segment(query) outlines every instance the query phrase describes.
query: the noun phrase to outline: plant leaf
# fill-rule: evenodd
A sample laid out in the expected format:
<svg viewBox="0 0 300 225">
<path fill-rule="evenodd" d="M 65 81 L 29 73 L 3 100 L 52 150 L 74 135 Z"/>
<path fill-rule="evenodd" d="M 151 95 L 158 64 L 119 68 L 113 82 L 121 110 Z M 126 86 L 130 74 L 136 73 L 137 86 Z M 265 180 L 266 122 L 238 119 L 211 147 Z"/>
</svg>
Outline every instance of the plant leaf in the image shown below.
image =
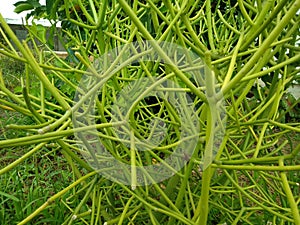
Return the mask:
<svg viewBox="0 0 300 225">
<path fill-rule="evenodd" d="M 31 4 L 27 3 L 20 3 L 22 4 L 18 4 L 14 10 L 14 12 L 19 14 L 20 13 L 24 11 L 35 9 L 34 8 Z"/>
<path fill-rule="evenodd" d="M 16 197 L 14 196 L 1 191 L 0 190 L 0 195 L 4 196 L 14 201 L 15 201 L 19 202 L 20 200 Z"/>
</svg>

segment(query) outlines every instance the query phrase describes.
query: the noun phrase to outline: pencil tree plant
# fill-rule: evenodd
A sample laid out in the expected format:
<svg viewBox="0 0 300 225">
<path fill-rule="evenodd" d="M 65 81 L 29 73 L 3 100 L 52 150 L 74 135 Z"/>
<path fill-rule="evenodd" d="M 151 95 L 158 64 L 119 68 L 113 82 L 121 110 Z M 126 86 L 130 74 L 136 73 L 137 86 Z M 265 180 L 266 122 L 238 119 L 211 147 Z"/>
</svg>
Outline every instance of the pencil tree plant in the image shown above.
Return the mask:
<svg viewBox="0 0 300 225">
<path fill-rule="evenodd" d="M 299 81 L 300 48 L 299 43 L 299 0 L 251 0 L 243 1 L 221 0 L 131 1 L 120 0 L 102 1 L 88 0 L 66 1 L 46 1 L 46 6 L 42 6 L 38 1 L 27 0 L 16 4 L 16 11 L 33 10 L 29 16 L 50 19 L 55 31 L 57 22 L 61 22 L 61 32 L 56 33 L 73 60 L 60 59 L 43 32 L 36 32 L 37 25 L 28 26 L 28 38 L 21 43 L 0 14 L 1 47 L 0 53 L 24 63 L 26 71 L 20 82 L 21 92 L 16 93 L 6 87 L 5 76 L 0 78 L 0 107 L 6 110 L 17 111 L 32 118 L 32 125 L 10 124 L 5 129 L 26 130 L 27 136 L 0 140 L 0 149 L 21 146 L 29 149 L 22 157 L 0 169 L 0 176 L 7 173 L 39 151 L 54 150 L 63 155 L 69 164 L 74 179 L 70 184 L 51 196 L 44 204 L 40 205 L 19 224 L 34 223 L 45 220 L 42 213 L 62 201 L 65 207 L 63 224 L 268 224 L 300 224 L 299 203 L 299 138 L 300 126 L 296 116 L 291 119 L 291 112 L 299 112 L 299 98 L 287 96 L 287 89 Z M 137 95 L 131 106 L 129 116 L 131 138 L 126 140 L 112 127 L 124 125 L 125 120 L 112 112 L 114 103 L 130 83 L 146 77 L 153 80 L 153 86 L 169 78 L 179 86 L 163 88 L 166 93 L 184 93 L 188 96 L 200 127 L 194 151 L 185 160 L 186 164 L 166 180 L 145 185 L 129 185 L 108 178 L 83 156 L 89 153 L 94 163 L 108 163 L 90 149 L 98 144 L 93 138 L 100 138 L 101 144 L 117 159 L 135 168 L 144 165 L 161 165 L 173 152 L 175 147 L 183 142 L 179 129 L 183 122 L 176 114 L 180 111 L 159 96 L 147 96 L 148 86 Z M 82 82 L 90 82 L 94 85 L 101 83 L 102 91 L 95 96 L 95 115 L 75 122 L 87 126 L 79 126 L 74 123 L 74 110 L 82 114 L 91 107 L 83 98 L 95 86 L 81 86 Z M 135 54 L 122 53 L 122 46 L 132 43 L 144 43 L 149 40 L 161 60 L 169 63 L 136 61 L 135 56 L 148 53 L 142 46 L 126 50 Z M 168 132 L 161 143 L 151 149 L 152 143 L 146 143 L 150 150 L 142 153 L 135 151 L 134 136 L 146 141 L 158 128 Z M 159 43 L 167 43 L 178 46 L 198 57 L 180 61 L 183 54 L 174 53 L 178 61 L 175 66 L 166 56 L 168 49 Z M 215 118 L 210 102 L 217 104 L 224 100 L 224 118 Z M 122 65 L 127 62 L 126 66 L 109 74 L 102 70 L 114 64 Z M 216 155 L 204 166 L 206 157 L 213 144 Z M 222 129 L 222 138 L 216 143 L 211 142 L 215 131 Z M 187 74 L 199 60 L 202 62 L 195 73 L 195 78 Z M 92 132 L 83 135 L 80 131 L 93 128 Z M 78 103 L 85 102 L 85 107 L 78 111 Z M 154 118 L 164 123 L 150 123 Z M 218 119 L 224 122 L 215 127 Z M 129 58 L 119 56 L 120 52 Z M 96 124 L 89 124 L 92 119 Z"/>
</svg>

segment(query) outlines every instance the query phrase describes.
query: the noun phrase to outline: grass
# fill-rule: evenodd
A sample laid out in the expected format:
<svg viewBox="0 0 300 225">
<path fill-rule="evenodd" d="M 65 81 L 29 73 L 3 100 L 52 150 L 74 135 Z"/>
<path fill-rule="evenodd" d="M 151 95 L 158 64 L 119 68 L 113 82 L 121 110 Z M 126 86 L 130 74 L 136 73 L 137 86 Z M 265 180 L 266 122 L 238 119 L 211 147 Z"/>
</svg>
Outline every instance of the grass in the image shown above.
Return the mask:
<svg viewBox="0 0 300 225">
<path fill-rule="evenodd" d="M 65 159 L 55 150 L 56 148 L 50 145 L 42 148 L 40 152 L 34 155 L 7 173 L 0 177 L 0 224 L 16 224 L 31 214 L 37 207 L 45 202 L 48 198 L 62 189 L 62 187 L 66 187 L 72 181 L 73 177 L 72 173 Z M 68 210 L 62 202 L 58 201 L 55 205 L 42 213 L 32 221 L 32 224 L 62 224 L 65 218 L 68 214 Z M 0 148 L 0 168 L 3 168 L 19 158 L 33 147 L 27 145 L 25 149 L 22 145 L 21 147 L 9 148 Z M 13 136 L 24 135 L 16 131 L 11 131 L 0 135 L 0 138 Z M 9 116 L 19 121 L 24 119 L 15 113 L 11 113 Z M 0 121 L 1 125 L 4 121 Z"/>
<path fill-rule="evenodd" d="M 43 156 L 37 155 L 28 160 L 0 178 L 0 182 L 1 186 L 0 191 L 0 206 L 1 204 L 0 218 L 1 224 L 16 224 L 32 213 L 37 207 L 45 202 L 51 196 L 60 190 L 63 186 L 67 186 L 72 179 L 72 175 L 63 158 L 60 159 L 52 153 L 52 157 L 56 157 L 55 163 L 51 160 L 51 156 Z M 46 211 L 41 214 L 37 218 L 33 220 L 33 224 L 60 224 L 63 222 L 67 212 L 66 207 L 61 202 L 57 202 L 55 207 L 51 207 Z M 6 149 L 6 151 L 11 151 L 11 153 L 0 152 L 1 156 L 1 166 L 7 165 L 10 161 L 18 158 L 18 154 L 12 154 L 12 152 L 17 152 L 22 153 L 22 149 Z"/>
<path fill-rule="evenodd" d="M 53 195 L 58 192 L 64 187 L 68 186 L 73 179 L 72 171 L 64 157 L 57 150 L 57 146 L 49 144 L 44 147 L 36 154 L 26 160 L 4 175 L 0 176 L 0 224 L 17 224 L 32 213 L 36 208 L 44 203 Z M 32 224 L 62 224 L 65 219 L 70 213 L 68 209 L 62 201 L 58 201 L 52 206 L 51 206 L 32 221 Z M 28 122 L 32 119 L 14 112 L 4 113 L 0 109 L 1 115 L 0 124 L 1 128 L 0 139 L 4 139 L 14 137 L 23 136 L 24 133 L 17 130 L 5 130 L 5 125 L 13 123 L 30 124 Z M 30 150 L 33 146 L 22 146 L 10 148 L 0 148 L 0 168 L 3 168 L 19 158 Z"/>
<path fill-rule="evenodd" d="M 73 178 L 72 172 L 67 162 L 61 154 L 57 150 L 57 146 L 49 144 L 42 148 L 39 152 L 26 160 L 4 175 L 0 176 L 0 224 L 16 224 L 31 214 L 37 207 L 45 202 L 50 197 L 65 187 L 69 185 Z M 26 131 L 22 131 L 13 129 L 7 129 L 6 125 L 13 124 L 17 124 L 30 125 L 34 122 L 31 117 L 22 114 L 13 110 L 5 110 L 0 107 L 0 140 L 4 140 L 19 137 L 26 136 Z M 6 57 L 0 57 L 0 63 L 5 83 L 9 89 L 13 90 L 20 85 L 21 76 L 24 76 L 24 65 L 18 61 L 10 59 Z M 45 211 L 32 221 L 32 224 L 62 224 L 65 218 L 68 214 L 68 208 L 59 200 L 54 206 Z M 20 146 L 9 148 L 0 148 L 0 168 L 3 168 L 16 160 L 34 147 L 32 146 Z"/>
</svg>

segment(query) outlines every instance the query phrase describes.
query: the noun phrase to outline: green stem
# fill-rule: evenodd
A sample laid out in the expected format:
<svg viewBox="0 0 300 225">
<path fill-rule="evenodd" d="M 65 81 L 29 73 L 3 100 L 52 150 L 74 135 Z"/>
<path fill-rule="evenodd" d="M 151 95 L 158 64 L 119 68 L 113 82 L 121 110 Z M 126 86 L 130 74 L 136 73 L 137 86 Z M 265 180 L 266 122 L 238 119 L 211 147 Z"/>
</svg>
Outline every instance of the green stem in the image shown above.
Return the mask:
<svg viewBox="0 0 300 225">
<path fill-rule="evenodd" d="M 285 191 L 288 202 L 289 202 L 293 217 L 294 221 L 295 224 L 299 225 L 300 223 L 300 215 L 297 203 L 295 201 L 293 194 L 289 185 L 288 180 L 286 175 L 286 171 L 285 173 L 284 171 L 280 173 L 280 175 L 282 180 L 282 184 L 284 191 Z M 284 164 L 283 158 L 279 160 L 279 166 L 282 167 L 286 167 Z M 300 164 L 298 167 L 298 170 L 300 170 Z"/>
<path fill-rule="evenodd" d="M 205 12 L 206 16 L 207 25 L 208 35 L 209 44 L 210 46 L 212 51 L 215 52 L 216 48 L 215 47 L 213 33 L 212 19 L 211 6 L 211 0 L 206 0 L 206 14 Z"/>
<path fill-rule="evenodd" d="M 95 176 L 98 172 L 99 171 L 94 171 L 82 177 L 70 185 L 66 188 L 49 198 L 46 202 L 37 209 L 26 218 L 19 223 L 19 225 L 24 225 L 29 222 L 35 217 L 42 211 L 44 210 L 50 205 L 57 199 L 61 197 L 66 193 L 72 189 L 79 184 L 80 184 L 87 179 L 92 176 Z"/>
<path fill-rule="evenodd" d="M 12 169 L 14 169 L 17 165 L 21 163 L 31 156 L 42 148 L 46 143 L 40 143 L 40 144 L 33 148 L 33 149 L 26 153 L 18 159 L 11 163 L 7 166 L 1 169 L 0 172 L 0 176 L 5 173 L 6 173 Z"/>
<path fill-rule="evenodd" d="M 237 171 L 241 170 L 266 171 L 299 171 L 300 169 L 300 165 L 288 166 L 276 166 L 272 165 L 268 166 L 254 165 L 256 166 L 250 165 L 222 165 L 212 164 L 211 166 L 214 168 L 218 168 L 230 170 L 237 170 Z"/>
<path fill-rule="evenodd" d="M 241 49 L 244 50 L 248 49 L 247 48 L 254 39 L 271 23 L 275 16 L 277 16 L 280 11 L 286 4 L 286 2 L 281 0 L 265 21 L 259 26 L 255 26 L 255 29 L 253 29 L 254 27 L 254 25 L 251 29 L 252 32 L 249 31 L 246 37 L 245 37 L 243 45 Z M 262 11 L 260 14 L 262 18 L 261 20 L 263 20 L 265 16 L 263 13 Z M 265 10 L 264 9 L 264 13 L 267 14 L 269 8 Z M 242 0 L 238 0 L 240 1 Z M 269 4 L 268 5 L 269 7 Z"/>
<path fill-rule="evenodd" d="M 88 200 L 90 198 L 91 194 L 92 191 L 98 179 L 98 178 L 96 175 L 93 180 L 89 183 L 84 186 L 83 189 L 87 189 L 84 196 L 74 211 L 72 216 L 68 224 L 68 225 L 72 225 L 74 221 L 80 217 L 79 213 L 81 209 Z"/>
<path fill-rule="evenodd" d="M 121 122 L 110 123 L 106 123 L 98 124 L 94 126 L 88 126 L 72 129 L 67 130 L 55 131 L 43 134 L 34 135 L 23 137 L 0 141 L 0 148 L 2 148 L 14 146 L 23 146 L 25 145 L 34 144 L 46 141 L 51 141 L 59 139 L 63 137 L 71 136 L 72 135 L 77 132 L 81 132 L 89 130 L 106 128 L 107 127 L 117 126 L 124 125 L 125 121 L 119 121 Z"/>
<path fill-rule="evenodd" d="M 246 20 L 250 25 L 253 25 L 254 24 L 252 20 L 248 14 L 244 6 L 243 0 L 238 0 L 238 4 L 241 11 L 241 12 Z"/>
<path fill-rule="evenodd" d="M 21 81 L 23 87 L 22 88 L 22 90 L 24 99 L 26 103 L 26 105 L 29 110 L 32 114 L 33 116 L 37 121 L 37 122 L 41 123 L 45 123 L 46 122 L 42 116 L 35 110 L 33 108 L 31 104 L 30 98 L 29 98 L 26 86 L 23 85 L 23 80 L 22 78 Z"/>
<path fill-rule="evenodd" d="M 251 58 L 244 66 L 236 75 L 227 85 L 222 87 L 222 93 L 217 94 L 217 99 L 222 99 L 223 95 L 227 94 L 233 87 L 239 83 L 242 78 L 246 76 L 249 71 L 254 67 L 257 62 L 264 54 L 270 46 L 282 31 L 288 23 L 290 23 L 291 19 L 292 19 L 299 9 L 300 5 L 300 0 L 296 0 L 289 10 L 287 11 L 285 15 L 282 19 L 276 26 Z"/>
<path fill-rule="evenodd" d="M 151 42 L 151 43 L 153 47 L 157 52 L 162 59 L 165 60 L 165 63 L 168 64 L 172 71 L 190 88 L 193 93 L 205 102 L 206 102 L 206 96 L 199 90 L 197 88 L 188 78 L 173 62 L 167 55 L 156 41 Z M 119 4 L 121 5 L 123 9 L 128 15 L 146 39 L 150 40 L 154 40 L 152 36 L 148 31 L 134 12 L 125 0 L 119 0 Z"/>
<path fill-rule="evenodd" d="M 7 24 L 1 14 L 0 15 L 0 23 L 8 35 L 12 40 L 14 43 L 18 48 L 24 57 L 27 61 L 33 71 L 39 78 L 44 84 L 61 106 L 65 109 L 67 109 L 71 107 L 69 105 L 65 100 L 59 93 L 59 92 L 55 86 L 49 81 L 47 77 L 41 69 L 35 59 L 25 41 L 23 42 L 24 46 L 21 44 L 17 37 L 11 29 Z"/>
<path fill-rule="evenodd" d="M 213 172 L 211 165 L 202 173 L 202 179 L 201 196 L 198 204 L 193 217 L 192 220 L 196 222 L 197 225 L 205 225 L 207 224 L 209 209 L 209 192 L 212 175 L 212 170 Z"/>
</svg>

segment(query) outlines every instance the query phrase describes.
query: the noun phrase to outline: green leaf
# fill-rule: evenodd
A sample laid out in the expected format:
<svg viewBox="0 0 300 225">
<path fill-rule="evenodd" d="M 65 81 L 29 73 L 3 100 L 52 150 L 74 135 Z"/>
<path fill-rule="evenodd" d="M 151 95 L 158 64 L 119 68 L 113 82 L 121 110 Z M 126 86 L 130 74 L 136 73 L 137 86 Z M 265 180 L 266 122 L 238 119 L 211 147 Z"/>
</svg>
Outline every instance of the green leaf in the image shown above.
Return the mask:
<svg viewBox="0 0 300 225">
<path fill-rule="evenodd" d="M 28 4 L 32 5 L 27 1 L 18 1 L 20 2 L 16 2 L 15 4 L 12 4 L 16 7 L 22 4 Z"/>
<path fill-rule="evenodd" d="M 22 87 L 20 86 L 18 86 L 14 88 L 14 92 L 17 94 L 23 93 L 22 92 Z"/>
<path fill-rule="evenodd" d="M 34 36 L 38 38 L 39 40 L 40 41 L 45 44 L 46 42 L 47 44 L 47 40 L 46 35 L 47 31 L 45 27 L 39 24 L 34 24 L 36 23 L 32 22 L 32 26 L 29 28 L 30 30 L 34 35 Z"/>
<path fill-rule="evenodd" d="M 19 14 L 20 13 L 24 11 L 35 9 L 34 8 L 31 4 L 27 3 L 21 3 L 23 4 L 18 4 L 15 9 L 14 12 Z"/>
<path fill-rule="evenodd" d="M 53 11 L 53 7 L 55 2 L 55 0 L 46 0 L 46 11 L 49 16 Z"/>
<path fill-rule="evenodd" d="M 27 0 L 27 2 L 33 6 L 35 8 L 42 6 L 41 5 L 39 2 L 39 0 Z"/>
<path fill-rule="evenodd" d="M 1 191 L 0 190 L 0 195 L 1 195 L 10 199 L 14 201 L 15 201 L 19 202 L 20 200 L 14 196 Z"/>
</svg>

